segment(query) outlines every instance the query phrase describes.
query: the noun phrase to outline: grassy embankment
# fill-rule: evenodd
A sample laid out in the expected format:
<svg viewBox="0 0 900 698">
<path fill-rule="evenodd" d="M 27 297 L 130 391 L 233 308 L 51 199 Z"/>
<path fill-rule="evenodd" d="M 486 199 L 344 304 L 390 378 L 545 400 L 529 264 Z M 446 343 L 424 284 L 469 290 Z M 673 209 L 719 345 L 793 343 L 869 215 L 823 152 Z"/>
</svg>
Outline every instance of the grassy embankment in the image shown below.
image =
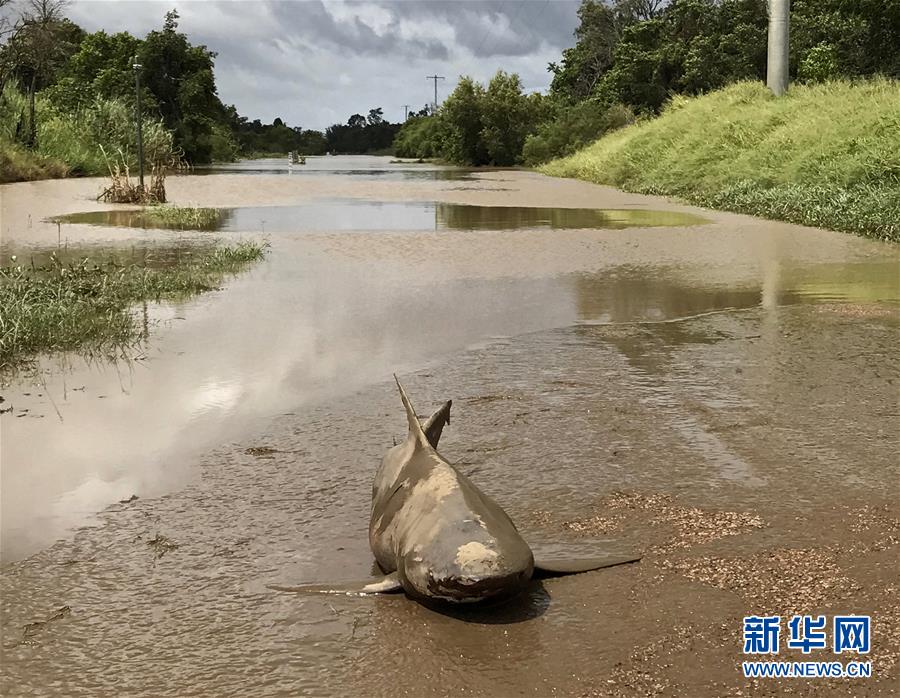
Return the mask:
<svg viewBox="0 0 900 698">
<path fill-rule="evenodd" d="M 112 354 L 145 338 L 145 330 L 133 311 L 135 304 L 145 301 L 180 301 L 192 295 L 217 289 L 226 277 L 263 258 L 266 244 L 246 241 L 237 244 L 201 247 L 164 261 L 145 258 L 136 263 L 111 259 L 98 263 L 86 259 L 73 263 L 64 263 L 54 256 L 46 266 L 34 267 L 16 262 L 0 271 L 0 371 L 11 369 L 26 362 L 39 352 L 78 351 L 90 354 Z"/>
<path fill-rule="evenodd" d="M 859 234 L 880 239 L 900 241 L 900 82 L 881 79 L 854 83 L 842 81 L 809 86 L 795 85 L 779 100 L 759 83 L 738 83 L 711 94 L 690 99 L 676 97 L 659 117 L 634 124 L 608 135 L 571 156 L 548 163 L 539 169 L 546 174 L 579 178 L 640 193 L 674 196 L 697 205 Z"/>
</svg>

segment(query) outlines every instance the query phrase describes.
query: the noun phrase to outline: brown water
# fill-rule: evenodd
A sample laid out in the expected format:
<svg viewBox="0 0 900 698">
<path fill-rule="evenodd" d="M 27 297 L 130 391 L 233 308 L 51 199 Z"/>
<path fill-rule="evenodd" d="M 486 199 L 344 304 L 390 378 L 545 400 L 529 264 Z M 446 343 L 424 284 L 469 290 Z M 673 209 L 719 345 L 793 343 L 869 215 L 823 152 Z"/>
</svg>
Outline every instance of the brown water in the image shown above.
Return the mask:
<svg viewBox="0 0 900 698">
<path fill-rule="evenodd" d="M 81 695 L 605 695 L 610 675 L 665 627 L 691 627 L 699 642 L 742 612 L 738 598 L 667 573 L 651 556 L 638 567 L 552 581 L 504 611 L 461 619 L 426 610 L 402 598 L 299 598 L 267 591 L 265 583 L 364 578 L 371 572 L 366 530 L 373 465 L 404 425 L 389 373 L 401 373 L 420 411 L 453 397 L 454 415 L 442 451 L 506 508 L 530 539 L 550 546 L 595 545 L 558 522 L 606 514 L 603 497 L 616 490 L 667 493 L 688 506 L 757 512 L 771 528 L 720 542 L 727 554 L 822 543 L 823 528 L 797 526 L 797 516 L 825 519 L 839 502 L 890 502 L 897 493 L 898 259 L 896 248 L 844 235 L 691 209 L 578 183 L 510 172 L 479 175 L 470 182 L 384 182 L 350 178 L 186 177 L 171 181 L 174 202 L 218 206 L 282 205 L 336 196 L 381 202 L 436 201 L 460 205 L 665 210 L 703 216 L 709 224 L 669 228 L 517 230 L 514 239 L 502 231 L 364 230 L 267 232 L 273 246 L 269 259 L 216 292 L 181 305 L 148 308 L 162 323 L 135 357 L 113 364 L 70 357 L 46 359 L 33 379 L 7 384 L 2 422 L 3 694 Z M 57 227 L 26 216 L 36 209 L 45 217 L 95 207 L 88 198 L 96 182 L 44 182 L 0 188 L 3 244 L 28 254 L 57 245 Z M 69 225 L 58 232 L 71 251 L 191 244 L 192 235 Z M 708 673 L 669 671 L 681 693 L 722 695 L 713 680 L 735 681 L 733 648 L 721 642 L 710 649 Z M 665 538 L 663 527 L 645 524 L 598 534 L 645 550 Z M 30 630 L 65 605 L 72 611 Z"/>
<path fill-rule="evenodd" d="M 289 165 L 286 158 L 265 158 L 218 164 L 196 168 L 193 173 L 199 175 L 236 174 L 273 176 L 282 175 L 301 178 L 322 176 L 402 182 L 411 181 L 452 181 L 473 179 L 480 170 L 405 160 L 394 160 L 381 156 L 308 156 L 304 165 Z"/>
</svg>

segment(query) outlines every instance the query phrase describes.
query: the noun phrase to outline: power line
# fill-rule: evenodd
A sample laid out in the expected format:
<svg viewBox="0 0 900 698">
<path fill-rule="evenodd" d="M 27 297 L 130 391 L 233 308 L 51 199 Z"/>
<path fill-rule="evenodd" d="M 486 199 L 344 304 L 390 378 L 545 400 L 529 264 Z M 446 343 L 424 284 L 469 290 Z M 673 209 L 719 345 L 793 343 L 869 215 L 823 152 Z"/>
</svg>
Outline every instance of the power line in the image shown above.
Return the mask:
<svg viewBox="0 0 900 698">
<path fill-rule="evenodd" d="M 493 25 L 490 21 L 490 18 L 488 18 L 488 27 L 482 36 L 477 49 L 473 54 L 477 56 L 480 52 L 485 42 L 488 37 L 493 31 Z M 497 13 L 498 15 L 502 15 L 503 9 L 506 3 L 506 0 L 503 0 Z"/>
<path fill-rule="evenodd" d="M 509 24 L 510 28 L 514 30 L 513 25 L 519 17 L 523 7 L 529 4 L 527 1 L 519 0 L 515 13 L 511 16 L 507 16 L 507 20 Z M 489 26 L 478 45 L 478 48 L 475 52 L 476 57 L 481 52 L 487 39 L 493 35 L 494 25 L 489 21 Z M 505 16 L 503 10 L 506 4 L 506 0 L 503 1 L 496 13 L 499 17 Z M 546 6 L 546 4 L 541 9 L 541 14 Z"/>
</svg>

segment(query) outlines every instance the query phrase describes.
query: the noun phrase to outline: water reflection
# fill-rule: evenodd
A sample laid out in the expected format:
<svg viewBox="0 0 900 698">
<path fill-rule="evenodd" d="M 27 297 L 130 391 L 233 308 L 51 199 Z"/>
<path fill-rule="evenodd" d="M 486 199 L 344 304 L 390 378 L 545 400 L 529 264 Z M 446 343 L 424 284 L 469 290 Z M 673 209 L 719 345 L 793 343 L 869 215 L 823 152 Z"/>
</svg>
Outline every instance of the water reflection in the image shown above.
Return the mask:
<svg viewBox="0 0 900 698">
<path fill-rule="evenodd" d="M 442 230 L 588 229 L 621 229 L 635 227 L 678 226 L 696 225 L 708 222 L 701 217 L 687 213 L 638 209 L 604 209 L 482 206 L 435 202 L 385 202 L 350 199 L 315 200 L 301 205 L 283 206 L 220 208 L 216 219 L 195 228 L 204 231 L 237 232 L 259 231 L 272 232 L 315 231 Z M 179 229 L 180 225 L 158 220 L 141 210 L 109 210 L 70 214 L 56 219 L 63 223 L 121 227 Z"/>
<path fill-rule="evenodd" d="M 730 284 L 705 282 L 702 272 L 680 268 L 654 269 L 653 273 L 647 273 L 638 268 L 621 267 L 601 274 L 581 274 L 574 277 L 578 314 L 581 322 L 604 323 L 662 322 L 672 318 L 684 318 L 727 309 L 743 309 L 757 306 L 772 307 L 808 302 L 865 302 L 900 303 L 900 275 L 893 260 L 858 263 L 833 263 L 801 267 L 779 268 L 777 274 L 764 273 L 763 278 L 736 279 Z"/>
<path fill-rule="evenodd" d="M 582 274 L 575 277 L 574 283 L 579 319 L 584 322 L 610 323 L 655 321 L 692 316 L 706 312 L 728 308 L 748 308 L 760 303 L 759 287 L 725 287 L 692 283 L 676 270 L 671 268 L 668 274 L 647 274 L 638 269 L 623 268 L 603 274 Z"/>
<path fill-rule="evenodd" d="M 545 208 L 541 207 L 506 206 L 467 206 L 441 203 L 436 205 L 436 228 L 475 230 L 543 229 L 621 229 L 635 227 L 679 226 L 696 225 L 707 223 L 706 219 L 696 215 L 672 211 L 659 211 L 640 209 Z"/>
</svg>

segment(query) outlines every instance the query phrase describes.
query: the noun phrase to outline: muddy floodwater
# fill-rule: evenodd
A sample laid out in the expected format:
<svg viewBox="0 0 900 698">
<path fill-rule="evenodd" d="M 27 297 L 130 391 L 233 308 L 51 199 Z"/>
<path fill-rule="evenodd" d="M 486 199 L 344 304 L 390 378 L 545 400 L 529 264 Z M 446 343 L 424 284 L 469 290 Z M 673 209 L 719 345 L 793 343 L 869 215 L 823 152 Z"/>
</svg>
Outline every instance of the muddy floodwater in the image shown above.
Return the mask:
<svg viewBox="0 0 900 698">
<path fill-rule="evenodd" d="M 149 340 L 113 359 L 72 355 L 41 357 L 32 369 L 2 377 L 2 448 L 1 694 L 79 696 L 458 696 L 775 695 L 788 684 L 741 678 L 743 615 L 868 613 L 873 618 L 872 679 L 791 681 L 799 695 L 886 695 L 900 683 L 900 463 L 900 257 L 898 247 L 841 234 L 712 211 L 524 171 L 470 171 L 370 158 L 330 157 L 292 168 L 278 161 L 249 162 L 167 181 L 171 202 L 224 210 L 215 231 L 144 229 L 125 208 L 96 203 L 101 180 L 53 181 L 0 186 L 0 262 L 27 263 L 51 254 L 159 262 L 215 241 L 267 238 L 268 257 L 215 292 L 177 304 L 148 304 L 134 310 L 150 329 Z M 391 373 L 399 373 L 420 412 L 455 401 L 440 451 L 512 515 L 526 539 L 562 550 L 628 549 L 644 553 L 640 564 L 536 583 L 525 596 L 493 610 L 441 614 L 402 597 L 305 597 L 273 592 L 265 585 L 366 579 L 373 573 L 367 533 L 372 477 L 383 452 L 406 428 Z"/>
</svg>

